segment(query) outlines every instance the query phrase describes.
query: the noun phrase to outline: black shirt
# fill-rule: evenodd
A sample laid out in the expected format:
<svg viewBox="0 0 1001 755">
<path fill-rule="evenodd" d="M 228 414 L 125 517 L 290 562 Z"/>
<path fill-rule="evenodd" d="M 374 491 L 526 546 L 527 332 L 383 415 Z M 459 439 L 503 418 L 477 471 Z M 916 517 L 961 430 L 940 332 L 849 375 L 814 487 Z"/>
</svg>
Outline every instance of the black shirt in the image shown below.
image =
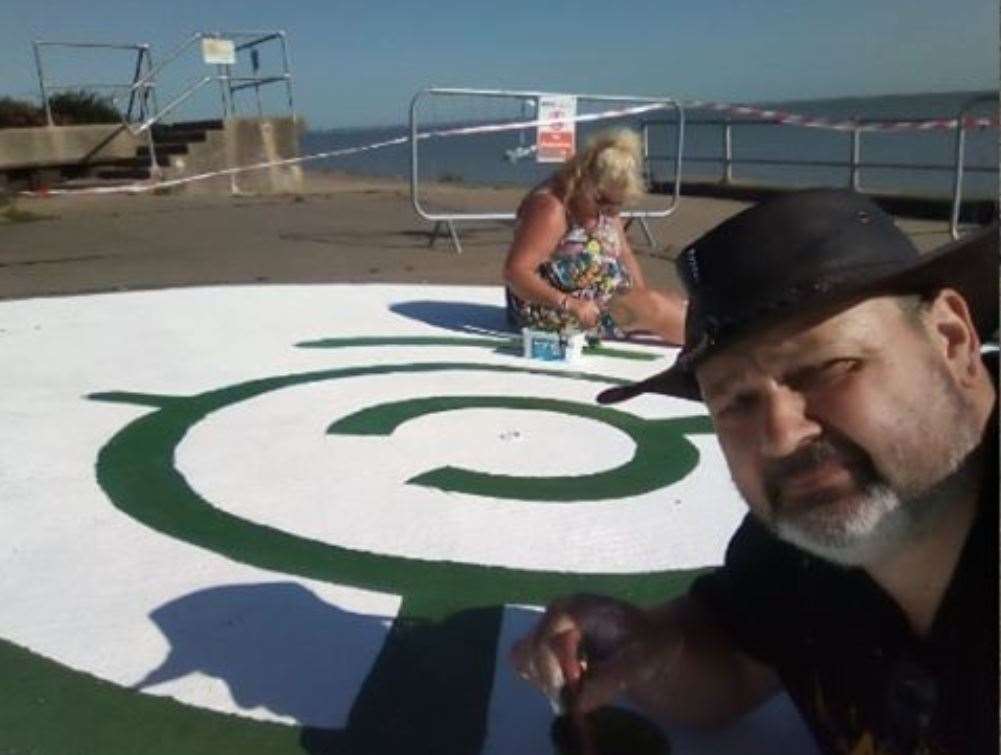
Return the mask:
<svg viewBox="0 0 1001 755">
<path fill-rule="evenodd" d="M 861 569 L 840 567 L 778 540 L 751 516 L 747 516 L 728 546 L 724 567 L 695 581 L 691 592 L 709 608 L 746 653 L 776 670 L 825 753 L 861 755 L 969 755 L 998 752 L 998 628 L 998 479 L 997 408 L 983 443 L 986 472 L 977 516 L 928 635 L 916 636 L 898 604 Z"/>
</svg>

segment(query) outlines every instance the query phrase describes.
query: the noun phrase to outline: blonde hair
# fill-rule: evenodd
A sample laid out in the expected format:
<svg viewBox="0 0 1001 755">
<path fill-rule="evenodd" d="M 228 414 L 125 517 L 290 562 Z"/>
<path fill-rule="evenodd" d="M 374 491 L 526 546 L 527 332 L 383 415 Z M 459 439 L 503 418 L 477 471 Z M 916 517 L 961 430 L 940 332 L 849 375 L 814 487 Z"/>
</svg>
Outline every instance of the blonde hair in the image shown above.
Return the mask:
<svg viewBox="0 0 1001 755">
<path fill-rule="evenodd" d="M 554 190 L 562 201 L 567 201 L 583 188 L 590 188 L 598 192 L 616 194 L 628 202 L 635 199 L 645 193 L 645 185 L 642 173 L 643 154 L 640 136 L 633 129 L 619 128 L 599 132 L 589 139 L 584 151 L 578 153 L 565 163 L 553 179 Z"/>
</svg>

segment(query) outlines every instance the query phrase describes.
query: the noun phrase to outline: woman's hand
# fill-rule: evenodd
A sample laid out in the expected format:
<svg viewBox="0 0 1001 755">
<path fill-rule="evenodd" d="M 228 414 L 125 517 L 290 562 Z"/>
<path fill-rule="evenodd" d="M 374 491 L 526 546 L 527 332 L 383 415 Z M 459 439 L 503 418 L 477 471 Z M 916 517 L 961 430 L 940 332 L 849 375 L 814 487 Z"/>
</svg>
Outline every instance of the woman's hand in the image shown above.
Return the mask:
<svg viewBox="0 0 1001 755">
<path fill-rule="evenodd" d="M 567 298 L 566 311 L 576 318 L 583 328 L 590 329 L 598 325 L 601 318 L 601 310 L 593 301 L 576 298 L 571 296 Z"/>
</svg>

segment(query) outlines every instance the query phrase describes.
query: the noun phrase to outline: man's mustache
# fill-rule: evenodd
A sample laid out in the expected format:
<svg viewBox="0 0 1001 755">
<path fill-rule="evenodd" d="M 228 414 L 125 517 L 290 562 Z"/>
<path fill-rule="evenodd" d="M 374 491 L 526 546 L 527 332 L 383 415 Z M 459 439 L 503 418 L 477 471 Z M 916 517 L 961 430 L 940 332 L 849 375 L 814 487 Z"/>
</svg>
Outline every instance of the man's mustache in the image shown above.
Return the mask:
<svg viewBox="0 0 1001 755">
<path fill-rule="evenodd" d="M 838 463 L 850 472 L 859 484 L 875 479 L 876 475 L 871 459 L 866 452 L 849 440 L 825 435 L 785 457 L 768 462 L 763 472 L 763 481 L 769 500 L 775 502 L 781 499 L 781 490 L 787 479 L 802 473 L 810 472 L 824 464 L 833 461 Z"/>
</svg>

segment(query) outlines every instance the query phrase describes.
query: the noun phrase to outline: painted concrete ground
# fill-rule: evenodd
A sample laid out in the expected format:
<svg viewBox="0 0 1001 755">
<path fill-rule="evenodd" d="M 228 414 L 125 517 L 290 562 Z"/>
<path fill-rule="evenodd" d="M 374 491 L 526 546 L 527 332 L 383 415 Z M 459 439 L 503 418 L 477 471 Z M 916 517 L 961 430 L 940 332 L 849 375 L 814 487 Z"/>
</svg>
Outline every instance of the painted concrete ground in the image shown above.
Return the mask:
<svg viewBox="0 0 1001 755">
<path fill-rule="evenodd" d="M 542 603 L 566 591 L 597 590 L 651 603 L 681 591 L 699 569 L 717 563 L 742 513 L 701 405 L 662 397 L 642 397 L 614 410 L 592 402 L 600 388 L 661 370 L 674 355 L 651 345 L 609 344 L 572 366 L 525 360 L 503 329 L 502 294 L 497 288 L 333 285 L 204 288 L 0 302 L 0 488 L 0 753 L 441 753 L 551 753 L 549 705 L 512 674 L 504 659 L 511 642 L 530 628 Z M 813 753 L 789 702 L 781 697 L 735 727 L 712 735 L 670 731 L 674 753 Z"/>
</svg>

